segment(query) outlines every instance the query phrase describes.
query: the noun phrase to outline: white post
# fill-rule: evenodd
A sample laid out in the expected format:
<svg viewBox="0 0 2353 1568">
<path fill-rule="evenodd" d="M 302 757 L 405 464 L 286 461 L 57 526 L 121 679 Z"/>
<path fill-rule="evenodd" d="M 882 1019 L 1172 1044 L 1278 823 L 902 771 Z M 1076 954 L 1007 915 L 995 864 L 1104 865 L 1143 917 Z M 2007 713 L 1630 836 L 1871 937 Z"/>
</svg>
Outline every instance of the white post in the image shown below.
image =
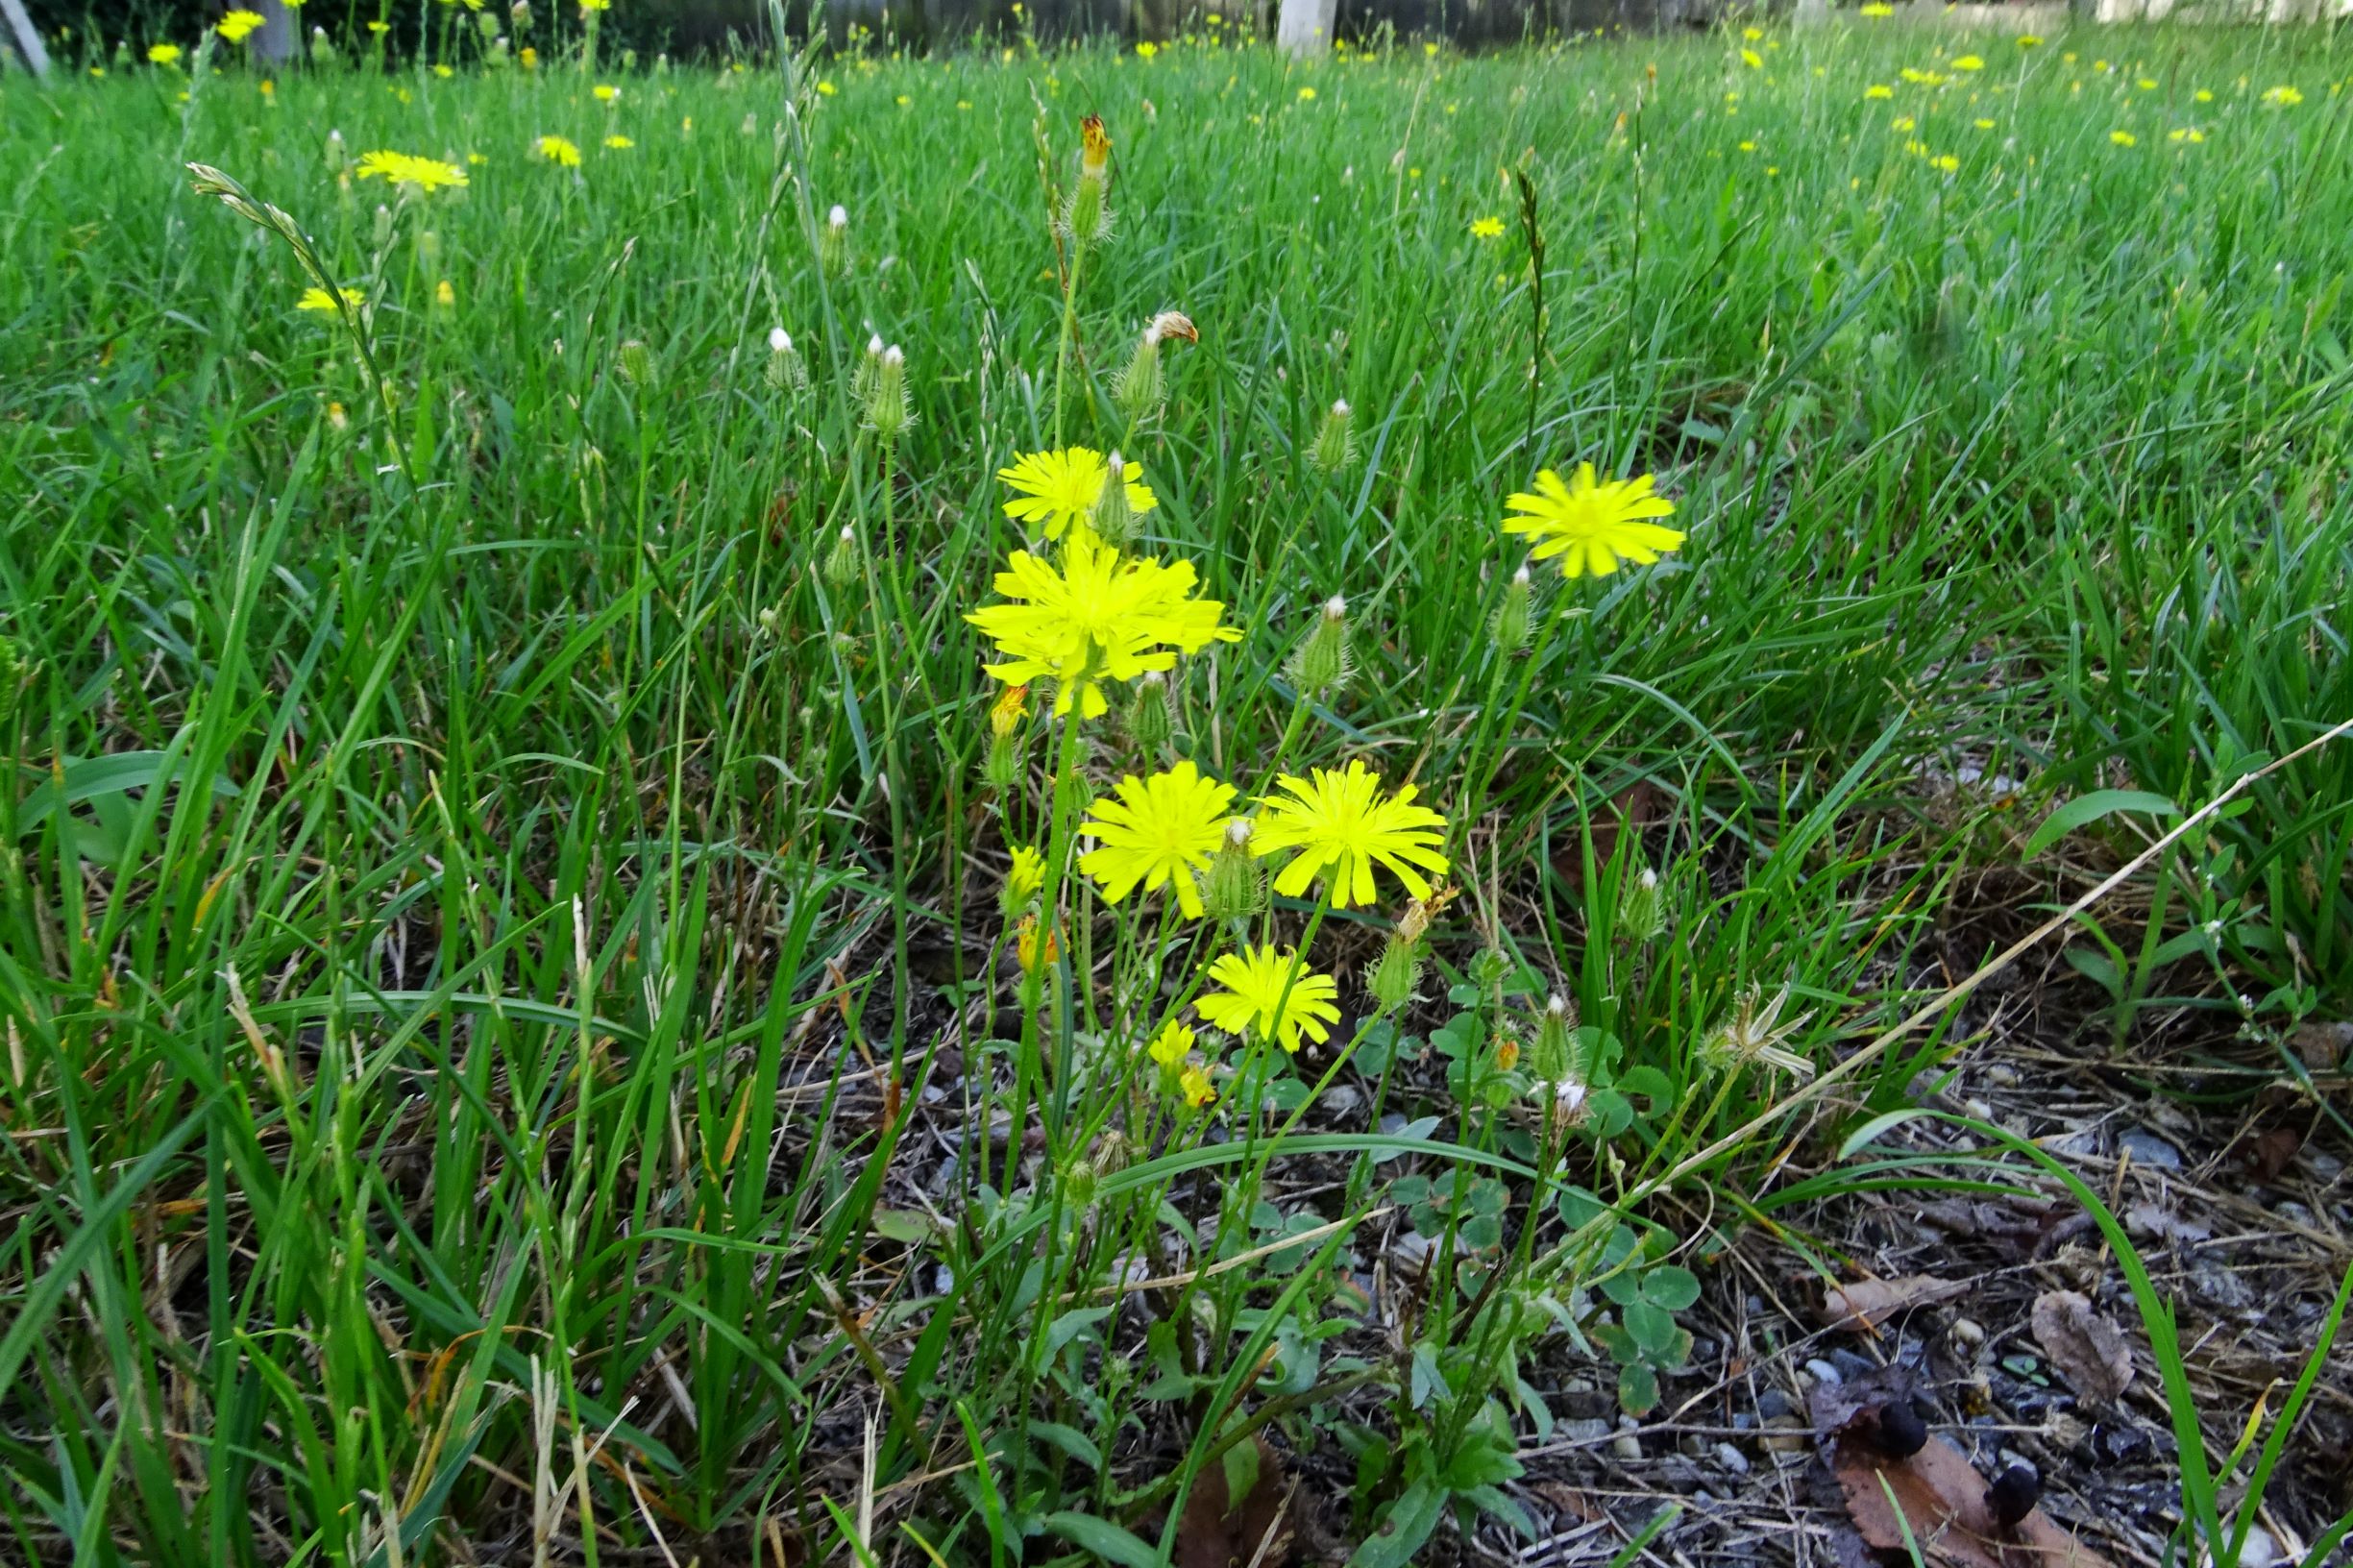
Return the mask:
<svg viewBox="0 0 2353 1568">
<path fill-rule="evenodd" d="M 49 68 L 49 61 L 44 45 L 21 0 L 0 0 L 0 12 L 9 24 L 11 37 L 27 67 L 37 76 L 45 76 Z"/>
<path fill-rule="evenodd" d="M 1295 57 L 1318 55 L 1330 50 L 1336 11 L 1336 0 L 1281 0 L 1277 41 L 1284 50 Z"/>
</svg>

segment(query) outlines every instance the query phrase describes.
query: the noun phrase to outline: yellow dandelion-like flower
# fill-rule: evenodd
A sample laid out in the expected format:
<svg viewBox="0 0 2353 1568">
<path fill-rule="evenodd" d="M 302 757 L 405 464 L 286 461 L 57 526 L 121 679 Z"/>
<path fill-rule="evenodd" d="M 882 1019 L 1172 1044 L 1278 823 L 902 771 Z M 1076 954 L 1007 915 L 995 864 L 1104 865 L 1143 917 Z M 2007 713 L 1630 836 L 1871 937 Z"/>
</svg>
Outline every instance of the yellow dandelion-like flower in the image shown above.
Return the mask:
<svg viewBox="0 0 2353 1568">
<path fill-rule="evenodd" d="M 1179 1090 L 1189 1109 L 1198 1110 L 1216 1101 L 1216 1092 L 1203 1066 L 1198 1064 L 1188 1064 L 1179 1075 Z"/>
<path fill-rule="evenodd" d="M 989 719 L 993 735 L 1000 738 L 1010 736 L 1018 726 L 1026 711 L 1027 685 L 1008 685 L 992 704 Z"/>
<path fill-rule="evenodd" d="M 1010 603 L 987 606 L 965 617 L 992 640 L 1005 662 L 985 667 L 993 677 L 1017 684 L 1048 676 L 1056 681 L 1055 712 L 1066 715 L 1075 703 L 1086 718 L 1099 717 L 1109 707 L 1100 688 L 1103 680 L 1130 681 L 1148 671 L 1172 669 L 1178 652 L 1194 652 L 1215 641 L 1238 641 L 1240 631 L 1219 625 L 1223 603 L 1191 597 L 1198 580 L 1190 563 L 1130 558 L 1077 532 L 1065 543 L 1060 567 L 1027 551 L 1016 551 L 993 586 Z"/>
<path fill-rule="evenodd" d="M 1535 493 L 1513 494 L 1507 503 L 1517 515 L 1503 521 L 1504 531 L 1533 538 L 1532 555 L 1540 560 L 1558 554 L 1566 576 L 1611 575 L 1623 559 L 1648 566 L 1661 554 L 1679 550 L 1686 534 L 1647 520 L 1673 515 L 1673 503 L 1653 493 L 1654 478 L 1648 475 L 1626 480 L 1598 481 L 1593 463 L 1581 463 L 1574 483 L 1566 483 L 1550 468 L 1537 474 Z"/>
<path fill-rule="evenodd" d="M 1042 965 L 1052 966 L 1060 956 L 1058 932 L 1049 930 L 1041 944 L 1036 915 L 1023 916 L 1016 928 L 1015 944 L 1017 960 L 1024 973 L 1035 973 Z"/>
<path fill-rule="evenodd" d="M 1176 1069 L 1185 1064 L 1192 1052 L 1196 1038 L 1196 1032 L 1170 1019 L 1148 1043 L 1147 1051 L 1151 1060 L 1164 1068 Z"/>
<path fill-rule="evenodd" d="M 453 306 L 456 304 L 453 288 L 450 280 L 444 279 L 439 281 L 436 286 L 436 303 L 443 306 Z"/>
<path fill-rule="evenodd" d="M 1983 70 L 1985 62 L 1981 57 L 1972 54 L 1955 57 L 1952 62 L 1954 69 L 1964 72 L 1976 72 Z"/>
<path fill-rule="evenodd" d="M 168 43 L 159 43 L 149 46 L 146 56 L 149 61 L 160 65 L 170 65 L 176 63 L 182 57 L 182 51 L 179 46 Z"/>
<path fill-rule="evenodd" d="M 2282 85 L 2273 86 L 2263 93 L 2262 98 L 2265 103 L 2282 107 L 2295 107 L 2304 101 L 2303 93 L 2293 86 Z"/>
<path fill-rule="evenodd" d="M 1959 160 L 1956 156 L 1948 154 L 1938 156 L 1930 159 L 1931 166 L 1939 171 L 1949 173 L 1958 172 Z"/>
<path fill-rule="evenodd" d="M 603 147 L 614 150 L 626 150 L 635 147 L 634 141 L 626 135 L 615 134 L 603 138 Z"/>
<path fill-rule="evenodd" d="M 558 135 L 543 135 L 536 138 L 534 145 L 537 155 L 565 167 L 577 167 L 581 160 L 581 154 L 576 144 Z"/>
<path fill-rule="evenodd" d="M 1193 1006 L 1211 1025 L 1238 1036 L 1247 1032 L 1278 1043 L 1288 1054 L 1296 1054 L 1304 1038 L 1322 1043 L 1339 1018 L 1336 983 L 1332 977 L 1307 968 L 1294 952 L 1262 945 L 1222 955 L 1207 970 L 1207 979 L 1227 989 L 1199 996 Z"/>
<path fill-rule="evenodd" d="M 299 310 L 317 312 L 336 311 L 339 307 L 336 297 L 323 288 L 311 287 L 305 290 L 296 306 Z M 361 304 L 363 297 L 359 290 L 348 287 L 338 289 L 342 303 L 356 306 Z"/>
<path fill-rule="evenodd" d="M 610 0 L 579 0 L 579 8 L 583 13 L 603 12 L 609 9 Z"/>
<path fill-rule="evenodd" d="M 538 61 L 538 54 L 535 48 L 527 45 L 520 50 L 517 57 L 522 68 L 527 71 L 536 69 Z"/>
<path fill-rule="evenodd" d="M 836 95 L 838 90 L 834 84 L 828 80 L 821 80 L 817 86 L 817 90 L 821 95 L 829 97 Z"/>
<path fill-rule="evenodd" d="M 1314 87 L 1302 86 L 1298 90 L 1297 96 L 1299 101 L 1304 102 L 1313 101 L 1317 95 Z"/>
<path fill-rule="evenodd" d="M 620 94 L 618 86 L 608 84 L 597 84 L 592 88 L 592 96 L 600 102 L 610 103 L 616 101 Z"/>
<path fill-rule="evenodd" d="M 1983 131 L 1989 131 L 1997 129 L 1997 122 L 1989 118 L 1979 118 L 1973 121 L 1974 128 Z"/>
<path fill-rule="evenodd" d="M 2194 90 L 2194 100 L 2197 103 L 2204 104 L 2213 102 L 2214 96 L 2212 89 L 2201 88 Z"/>
<path fill-rule="evenodd" d="M 1045 866 L 1042 854 L 1035 846 L 1019 845 L 1013 848 L 1005 884 L 1008 894 L 1017 905 L 1026 903 L 1040 894 L 1044 883 Z"/>
<path fill-rule="evenodd" d="M 1095 801 L 1081 830 L 1097 838 L 1101 845 L 1080 858 L 1079 867 L 1101 886 L 1106 902 L 1119 904 L 1140 883 L 1149 892 L 1172 885 L 1183 913 L 1189 919 L 1202 918 L 1203 905 L 1196 878 L 1223 843 L 1236 792 L 1230 785 L 1201 775 L 1189 759 L 1146 779 L 1127 774 L 1115 789 L 1115 797 Z"/>
<path fill-rule="evenodd" d="M 2137 136 L 2128 131 L 2115 130 L 2108 135 L 2111 142 L 2120 147 L 2128 148 L 2137 146 Z"/>
<path fill-rule="evenodd" d="M 1867 100 L 1887 100 L 1893 97 L 1892 86 L 1880 84 L 1875 84 L 1867 86 L 1864 96 Z"/>
<path fill-rule="evenodd" d="M 1083 533 L 1091 533 L 1086 525 L 1101 496 L 1109 467 L 1103 454 L 1087 447 L 1075 447 L 1018 455 L 1014 465 L 999 471 L 997 477 L 1017 494 L 1002 505 L 1007 517 L 1042 527 L 1047 538 L 1058 539 L 1075 524 Z M 1131 511 L 1140 514 L 1157 508 L 1157 498 L 1140 478 L 1140 464 L 1125 464 L 1127 498 Z"/>
<path fill-rule="evenodd" d="M 396 152 L 380 150 L 363 155 L 355 168 L 355 177 L 360 180 L 380 177 L 395 184 L 407 184 L 426 192 L 444 187 L 466 187 L 470 179 L 458 166 L 441 160 Z"/>
<path fill-rule="evenodd" d="M 1159 51 L 1159 46 L 1151 40 L 1140 40 L 1136 46 L 1136 55 L 1148 61 L 1155 58 Z"/>
<path fill-rule="evenodd" d="M 1318 875 L 1326 879 L 1333 904 L 1342 908 L 1378 901 L 1374 866 L 1385 867 L 1414 897 L 1429 897 L 1432 889 L 1422 870 L 1444 875 L 1449 862 L 1439 850 L 1446 821 L 1437 813 L 1414 802 L 1417 789 L 1409 783 L 1385 797 L 1379 775 L 1353 758 L 1342 771 L 1313 769 L 1311 780 L 1282 774 L 1276 782 L 1280 795 L 1261 798 L 1265 810 L 1255 821 L 1250 846 L 1256 856 L 1296 851 L 1273 883 L 1277 892 L 1293 896 L 1302 894 Z"/>
<path fill-rule="evenodd" d="M 265 18 L 253 11 L 240 8 L 232 10 L 225 13 L 216 25 L 216 30 L 223 38 L 233 44 L 243 43 L 249 36 L 263 25 Z"/>
<path fill-rule="evenodd" d="M 1744 64 L 1752 69 L 1761 69 L 1763 64 L 1761 57 L 1754 50 L 1744 48 L 1739 53 Z"/>
<path fill-rule="evenodd" d="M 1490 239 L 1498 237 L 1503 234 L 1505 228 L 1503 221 L 1498 217 L 1490 215 L 1478 218 L 1470 225 L 1470 231 L 1473 235 L 1481 239 Z"/>
<path fill-rule="evenodd" d="M 1877 19 L 1894 15 L 1894 7 L 1883 0 L 1874 0 L 1859 7 L 1859 14 L 1867 18 Z"/>
<path fill-rule="evenodd" d="M 2029 34 L 2022 34 L 2016 37 L 2016 45 L 2022 49 L 2039 47 L 2045 41 L 2040 36 Z"/>
</svg>

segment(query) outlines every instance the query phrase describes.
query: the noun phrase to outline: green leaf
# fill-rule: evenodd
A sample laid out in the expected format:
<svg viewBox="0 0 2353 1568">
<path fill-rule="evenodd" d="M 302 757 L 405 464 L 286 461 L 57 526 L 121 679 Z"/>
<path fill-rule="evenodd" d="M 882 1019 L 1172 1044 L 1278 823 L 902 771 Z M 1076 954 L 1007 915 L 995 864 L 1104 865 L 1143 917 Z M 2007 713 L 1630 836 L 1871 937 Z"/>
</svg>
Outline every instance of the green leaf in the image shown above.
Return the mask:
<svg viewBox="0 0 2353 1568">
<path fill-rule="evenodd" d="M 1700 1293 L 1700 1285 L 1695 1274 L 1678 1265 L 1659 1265 L 1644 1273 L 1641 1283 L 1641 1295 L 1649 1302 L 1671 1312 L 1686 1310 L 1696 1302 Z"/>
<path fill-rule="evenodd" d="M 1234 1443 L 1224 1451 L 1222 1461 L 1229 1513 L 1238 1509 L 1256 1488 L 1260 1476 L 1259 1443 L 1252 1439 Z"/>
<path fill-rule="evenodd" d="M 1027 1429 L 1031 1434 L 1051 1444 L 1094 1471 L 1100 1472 L 1102 1460 L 1099 1449 L 1093 1441 L 1075 1429 L 1064 1424 L 1033 1421 Z"/>
<path fill-rule="evenodd" d="M 1123 1527 L 1071 1510 L 1044 1515 L 1040 1523 L 1048 1531 L 1103 1559 L 1131 1568 L 1159 1568 L 1160 1558 L 1155 1549 Z"/>
<path fill-rule="evenodd" d="M 1655 1408 L 1659 1401 L 1659 1391 L 1655 1373 L 1647 1365 L 1637 1361 L 1622 1367 L 1619 1379 L 1619 1404 L 1628 1414 L 1639 1417 Z"/>
<path fill-rule="evenodd" d="M 1678 1327 L 1671 1312 L 1647 1300 L 1638 1300 L 1624 1308 L 1622 1313 L 1625 1328 L 1650 1360 L 1660 1360 L 1675 1345 Z"/>
<path fill-rule="evenodd" d="M 1047 1330 L 1045 1350 L 1049 1359 L 1080 1334 L 1090 1329 L 1110 1315 L 1115 1309 L 1107 1306 L 1075 1311 L 1059 1315 Z"/>
<path fill-rule="evenodd" d="M 1347 1568 L 1408 1568 L 1444 1516 L 1447 1493 L 1426 1481 L 1416 1481 L 1389 1506 L 1377 1531 L 1362 1542 L 1348 1560 Z"/>
<path fill-rule="evenodd" d="M 2072 798 L 2055 809 L 2035 831 L 2024 847 L 2023 856 L 2031 858 L 2064 836 L 2091 822 L 2120 813 L 2136 813 L 2167 818 L 2181 816 L 2180 809 L 2165 796 L 2136 790 L 2096 790 Z"/>
<path fill-rule="evenodd" d="M 61 769 L 61 782 L 57 776 L 33 791 L 23 801 L 18 814 L 18 831 L 28 832 L 43 823 L 59 807 L 169 783 L 176 774 L 184 757 L 175 749 L 126 751 L 68 762 Z M 213 793 L 233 796 L 238 794 L 236 786 L 224 775 L 214 780 Z"/>
</svg>

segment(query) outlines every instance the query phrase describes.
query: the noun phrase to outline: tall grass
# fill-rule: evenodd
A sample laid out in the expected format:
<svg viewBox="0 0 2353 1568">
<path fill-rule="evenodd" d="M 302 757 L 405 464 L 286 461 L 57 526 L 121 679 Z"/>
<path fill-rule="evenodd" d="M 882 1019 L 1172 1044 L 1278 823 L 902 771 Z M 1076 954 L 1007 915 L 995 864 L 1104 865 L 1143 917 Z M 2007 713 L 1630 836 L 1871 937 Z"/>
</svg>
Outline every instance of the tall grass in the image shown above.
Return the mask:
<svg viewBox="0 0 2353 1568">
<path fill-rule="evenodd" d="M 1450 1513 L 1508 1516 L 1518 1437 L 1552 1419 L 1515 1369 L 1537 1352 L 1600 1355 L 1635 1409 L 1688 1351 L 1681 1239 L 1615 1197 L 1755 1115 L 1786 1081 L 1725 1041 L 1744 1017 L 1816 1065 L 1938 982 L 1916 943 L 1954 913 L 1962 873 L 2021 858 L 2009 802 L 2129 788 L 2184 810 L 2353 711 L 2346 652 L 2348 121 L 2334 34 L 2108 31 L 2039 45 L 1856 26 L 1750 40 L 1663 39 L 1459 59 L 1411 48 L 1301 67 L 1250 48 L 768 59 L 649 71 L 583 61 L 317 64 L 267 83 L 222 51 L 0 96 L 4 691 L 0 943 L 11 1308 L 0 1349 L 7 1513 L 21 1555 L 184 1562 L 588 1559 L 647 1547 L 762 1563 L 842 1543 L 995 1564 L 1029 1542 L 1149 1561 L 1205 1475 L 1247 1490 L 1263 1429 L 1305 1465 L 1347 1454 L 1364 1561 L 1404 1561 Z M 1433 932 L 1425 1005 L 1377 1018 L 1360 983 L 1396 912 L 1283 907 L 1267 919 L 1342 981 L 1344 1029 L 1256 1097 L 1229 1084 L 1221 1142 L 1148 1089 L 1122 1009 L 1188 995 L 1184 953 L 1070 881 L 1072 955 L 1025 984 L 997 906 L 1010 846 L 1042 841 L 1056 754 L 1034 722 L 1019 788 L 982 785 L 993 687 L 968 612 L 1019 538 L 994 470 L 1053 439 L 1059 399 L 1068 440 L 1124 448 L 1157 491 L 1145 545 L 1192 563 L 1246 638 L 1185 663 L 1169 747 L 1235 783 L 1359 756 L 1448 811 L 1459 895 Z M 2333 747 L 2278 772 L 2163 877 L 2119 941 L 2121 1028 L 2158 983 L 2272 1031 L 2347 999 L 2353 762 Z M 1659 566 L 1573 584 L 1538 576 L 1539 656 L 1496 649 L 1488 626 L 1520 553 L 1495 528 L 1505 495 L 1575 461 L 1659 477 L 1690 539 Z M 1063 384 L 1064 265 L 1048 216 L 1090 110 L 1115 137 L 1116 233 L 1080 273 Z M 293 215 L 361 310 L 389 404 L 281 241 L 191 191 L 184 162 L 220 166 Z M 1497 1045 L 1535 1034 L 1551 992 L 1573 1004 L 1599 1111 L 1557 1127 Z M 1165 349 L 1166 406 L 1139 429 L 1112 396 L 1137 332 L 1174 306 L 1202 336 Z M 915 424 L 877 444 L 850 391 L 870 335 L 905 348 Z M 1332 594 L 1348 600 L 1355 678 L 1305 702 L 1285 663 Z M 346 158 L 379 146 L 452 159 L 470 186 L 419 196 L 351 179 Z M 1076 752 L 1093 790 L 1144 762 L 1115 724 Z M 1933 1041 L 1857 1087 L 1858 1107 L 1893 1109 Z M 1357 462 L 1312 460 L 1332 402 L 1353 405 Z M 576 172 L 532 153 L 549 134 L 584 151 Z M 1417 1287 L 1383 1236 L 1424 1238 Z M 779 325 L 809 374 L 770 373 Z M 1662 906 L 1625 918 L 1646 868 Z"/>
</svg>

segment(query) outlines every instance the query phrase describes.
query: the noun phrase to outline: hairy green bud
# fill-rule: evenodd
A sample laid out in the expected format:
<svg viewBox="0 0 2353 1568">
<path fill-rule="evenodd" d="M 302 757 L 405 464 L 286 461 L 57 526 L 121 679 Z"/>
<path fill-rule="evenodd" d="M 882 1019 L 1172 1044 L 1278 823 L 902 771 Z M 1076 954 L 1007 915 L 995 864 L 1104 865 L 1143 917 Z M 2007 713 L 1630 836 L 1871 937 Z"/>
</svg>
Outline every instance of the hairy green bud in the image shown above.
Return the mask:
<svg viewBox="0 0 2353 1568">
<path fill-rule="evenodd" d="M 1129 715 L 1128 729 L 1140 750 L 1148 757 L 1157 756 L 1169 742 L 1172 731 L 1165 678 L 1160 672 L 1146 672 L 1138 683 Z"/>
<path fill-rule="evenodd" d="M 1335 691 L 1348 680 L 1352 668 L 1348 645 L 1345 600 L 1336 594 L 1326 602 L 1317 623 L 1295 650 L 1288 664 L 1288 673 L 1296 689 L 1304 696 L 1316 697 Z"/>
<path fill-rule="evenodd" d="M 1358 454 L 1352 424 L 1352 409 L 1344 399 L 1333 404 L 1324 420 L 1310 452 L 1310 458 L 1316 468 L 1328 474 L 1336 474 L 1353 465 Z"/>
<path fill-rule="evenodd" d="M 1253 829 L 1248 819 L 1237 818 L 1228 823 L 1226 841 L 1211 861 L 1205 879 L 1204 908 L 1211 919 L 1220 920 L 1247 919 L 1265 908 L 1266 892 L 1263 874 L 1249 846 Z"/>
<path fill-rule="evenodd" d="M 1532 589 L 1529 568 L 1524 562 L 1515 572 L 1507 585 L 1503 599 L 1494 615 L 1491 629 L 1496 649 L 1507 656 L 1517 656 L 1524 652 L 1528 645 L 1532 615 Z"/>
</svg>

